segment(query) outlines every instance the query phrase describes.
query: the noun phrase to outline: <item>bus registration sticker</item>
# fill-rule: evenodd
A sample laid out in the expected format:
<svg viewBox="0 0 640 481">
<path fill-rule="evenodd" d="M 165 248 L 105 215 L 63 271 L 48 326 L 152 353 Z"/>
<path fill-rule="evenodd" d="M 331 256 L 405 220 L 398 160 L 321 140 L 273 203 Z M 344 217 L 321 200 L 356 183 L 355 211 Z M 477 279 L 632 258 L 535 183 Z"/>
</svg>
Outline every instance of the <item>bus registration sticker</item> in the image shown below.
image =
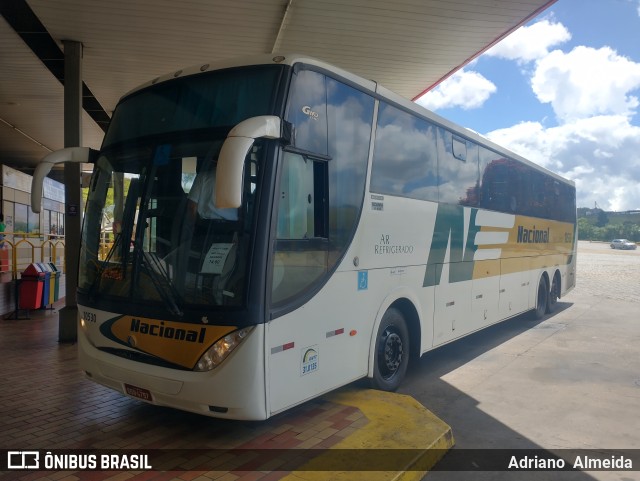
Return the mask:
<svg viewBox="0 0 640 481">
<path fill-rule="evenodd" d="M 302 355 L 301 364 L 301 374 L 302 376 L 318 370 L 319 364 L 318 360 L 319 358 L 317 345 L 308 347 L 301 350 Z"/>
</svg>

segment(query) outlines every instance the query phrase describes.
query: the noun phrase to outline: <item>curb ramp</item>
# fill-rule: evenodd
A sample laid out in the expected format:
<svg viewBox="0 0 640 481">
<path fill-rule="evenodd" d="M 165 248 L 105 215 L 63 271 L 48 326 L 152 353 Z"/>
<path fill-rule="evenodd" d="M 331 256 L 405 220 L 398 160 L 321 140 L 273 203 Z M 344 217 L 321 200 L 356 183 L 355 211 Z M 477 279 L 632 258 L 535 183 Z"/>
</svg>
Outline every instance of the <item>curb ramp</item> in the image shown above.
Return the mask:
<svg viewBox="0 0 640 481">
<path fill-rule="evenodd" d="M 312 459 L 296 470 L 281 479 L 285 481 L 352 481 L 356 480 L 379 481 L 417 481 L 422 479 L 425 475 L 454 445 L 454 438 L 450 427 L 410 396 L 368 389 L 344 388 L 321 398 L 330 402 L 355 407 L 368 419 L 368 423 L 325 452 Z M 374 470 L 377 464 L 375 456 L 394 456 L 393 463 L 382 463 L 383 465 L 392 464 L 394 469 L 382 471 Z M 363 454 L 354 457 L 354 453 Z"/>
</svg>

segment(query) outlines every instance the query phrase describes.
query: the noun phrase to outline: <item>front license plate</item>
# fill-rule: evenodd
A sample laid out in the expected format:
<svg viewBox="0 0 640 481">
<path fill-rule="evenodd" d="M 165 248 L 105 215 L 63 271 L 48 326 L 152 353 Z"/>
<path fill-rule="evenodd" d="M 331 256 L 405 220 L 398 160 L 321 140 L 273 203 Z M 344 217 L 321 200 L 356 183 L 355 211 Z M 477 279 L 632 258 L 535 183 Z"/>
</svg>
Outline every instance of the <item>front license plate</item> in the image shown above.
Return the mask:
<svg viewBox="0 0 640 481">
<path fill-rule="evenodd" d="M 139 399 L 149 402 L 153 402 L 153 398 L 149 390 L 126 384 L 124 386 L 126 394 Z"/>
</svg>

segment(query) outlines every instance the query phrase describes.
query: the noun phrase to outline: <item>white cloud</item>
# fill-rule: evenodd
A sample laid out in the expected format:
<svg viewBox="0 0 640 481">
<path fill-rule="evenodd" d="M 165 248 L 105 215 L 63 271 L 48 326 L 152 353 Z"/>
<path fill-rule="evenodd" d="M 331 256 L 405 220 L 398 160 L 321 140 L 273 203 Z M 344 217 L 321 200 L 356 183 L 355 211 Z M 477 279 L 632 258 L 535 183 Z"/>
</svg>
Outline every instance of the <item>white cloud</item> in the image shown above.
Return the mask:
<svg viewBox="0 0 640 481">
<path fill-rule="evenodd" d="M 594 48 L 579 45 L 566 53 L 556 48 L 572 36 L 562 24 L 544 20 L 528 27 L 523 27 L 488 51 L 486 55 L 508 59 L 524 67 L 520 73 L 530 77 L 531 88 L 540 102 L 549 104 L 554 109 L 557 126 L 548 126 L 548 120 L 525 122 L 485 134 L 493 141 L 510 149 L 528 159 L 577 182 L 577 206 L 593 206 L 595 202 L 606 210 L 640 209 L 640 127 L 633 123 L 640 105 L 640 63 L 620 55 L 610 47 Z M 422 98 L 419 103 L 433 110 L 456 106 L 465 109 L 480 107 L 497 89 L 491 81 L 475 71 L 461 71 Z M 523 119 L 528 117 L 527 111 L 522 111 Z"/>
<path fill-rule="evenodd" d="M 579 45 L 567 53 L 557 49 L 549 53 L 548 48 L 570 38 L 569 32 L 560 24 L 552 24 L 543 21 L 520 30 L 487 53 L 523 63 L 534 59 L 531 81 L 533 91 L 540 102 L 550 104 L 556 115 L 559 126 L 546 127 L 539 122 L 523 122 L 511 127 L 490 132 L 487 137 L 530 160 L 577 182 L 577 206 L 591 206 L 595 203 L 608 210 L 640 209 L 640 127 L 630 122 L 640 103 L 637 95 L 640 88 L 640 64 L 620 55 L 608 46 L 597 49 Z M 541 44 L 536 38 L 545 38 L 543 31 L 551 32 L 549 38 Z"/>
<path fill-rule="evenodd" d="M 629 118 L 623 115 L 604 115 L 569 122 L 556 127 L 545 128 L 538 122 L 529 122 L 521 123 L 512 127 L 491 132 L 487 136 L 493 141 L 510 149 L 540 165 L 544 166 L 577 182 L 577 206 L 593 206 L 595 202 L 606 210 L 621 210 L 640 209 L 640 127 L 631 124 Z"/>
<path fill-rule="evenodd" d="M 596 115 L 618 114 L 629 115 L 639 104 L 638 98 L 630 93 L 640 87 L 640 64 L 619 55 L 609 47 L 595 49 L 583 46 L 578 46 L 568 53 L 556 50 L 537 62 L 535 72 L 531 80 L 533 91 L 541 102 L 550 103 L 559 119 L 563 122 Z"/>
<path fill-rule="evenodd" d="M 521 63 L 528 62 L 544 57 L 548 54 L 550 48 L 570 40 L 571 35 L 564 25 L 560 23 L 553 23 L 547 20 L 543 20 L 530 26 L 523 26 L 501 41 L 486 52 L 485 55 L 493 56 L 511 60 L 515 60 Z"/>
<path fill-rule="evenodd" d="M 474 71 L 470 71 L 460 70 L 437 86 L 437 87 L 415 101 L 428 109 L 434 110 L 444 108 L 459 107 L 466 110 L 481 107 L 486 100 L 497 90 L 496 86 L 491 82 L 480 74 Z"/>
</svg>

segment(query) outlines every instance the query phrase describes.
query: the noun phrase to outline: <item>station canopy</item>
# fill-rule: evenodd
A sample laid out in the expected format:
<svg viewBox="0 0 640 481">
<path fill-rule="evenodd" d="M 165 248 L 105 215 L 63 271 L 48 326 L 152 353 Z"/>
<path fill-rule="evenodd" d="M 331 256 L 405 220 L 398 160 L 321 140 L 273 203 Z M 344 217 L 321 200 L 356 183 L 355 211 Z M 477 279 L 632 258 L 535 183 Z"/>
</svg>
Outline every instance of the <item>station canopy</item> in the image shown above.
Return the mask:
<svg viewBox="0 0 640 481">
<path fill-rule="evenodd" d="M 83 146 L 99 148 L 106 126 L 119 98 L 133 88 L 155 77 L 190 66 L 228 58 L 266 53 L 296 53 L 318 58 L 372 80 L 410 99 L 418 97 L 552 4 L 548 0 L 154 0 L 0 0 L 0 70 L 2 74 L 0 93 L 0 162 L 29 173 L 47 152 L 63 148 L 63 55 L 65 39 L 83 43 Z"/>
</svg>

